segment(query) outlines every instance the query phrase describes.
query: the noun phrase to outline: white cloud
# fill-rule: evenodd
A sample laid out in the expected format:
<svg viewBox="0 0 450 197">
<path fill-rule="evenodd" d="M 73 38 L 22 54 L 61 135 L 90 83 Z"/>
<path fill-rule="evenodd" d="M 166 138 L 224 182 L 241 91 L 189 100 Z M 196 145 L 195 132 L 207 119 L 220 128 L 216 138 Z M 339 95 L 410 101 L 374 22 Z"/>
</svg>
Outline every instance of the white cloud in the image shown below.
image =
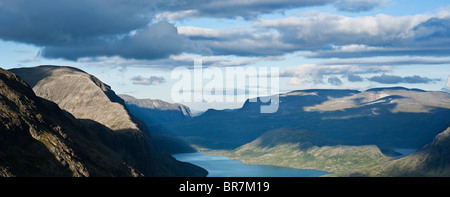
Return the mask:
<svg viewBox="0 0 450 197">
<path fill-rule="evenodd" d="M 413 28 L 423 22 L 431 18 L 432 16 L 419 14 L 410 16 L 392 16 L 383 14 L 379 14 L 375 16 L 353 17 L 349 17 L 340 15 L 325 13 L 317 13 L 310 16 L 294 17 L 290 17 L 282 19 L 266 20 L 259 20 L 258 26 L 274 28 L 278 30 L 285 39 L 295 41 L 299 43 L 308 43 L 325 44 L 336 43 L 336 45 L 344 46 L 346 45 L 354 47 L 356 46 L 385 44 L 413 37 L 414 33 Z"/>
<path fill-rule="evenodd" d="M 322 65 L 310 64 L 300 65 L 301 66 L 290 67 L 280 72 L 280 76 L 285 77 L 291 77 L 288 84 L 297 85 L 305 85 L 310 83 L 317 84 L 322 84 L 325 76 L 333 76 L 340 75 L 345 76 L 358 74 L 379 73 L 389 72 L 393 69 L 389 66 L 367 66 L 345 65 Z M 338 80 L 333 80 L 329 83 L 336 82 Z"/>
<path fill-rule="evenodd" d="M 390 66 L 405 65 L 422 65 L 445 64 L 450 64 L 450 58 L 434 57 L 418 57 L 404 56 L 400 56 L 402 57 L 390 58 L 376 59 L 360 58 L 356 58 L 336 59 L 328 60 L 318 64 L 325 65 L 367 65 L 365 66 L 374 65 L 386 65 Z"/>
<path fill-rule="evenodd" d="M 446 83 L 445 88 L 444 86 L 443 90 L 450 93 L 450 76 L 449 76 Z"/>
</svg>

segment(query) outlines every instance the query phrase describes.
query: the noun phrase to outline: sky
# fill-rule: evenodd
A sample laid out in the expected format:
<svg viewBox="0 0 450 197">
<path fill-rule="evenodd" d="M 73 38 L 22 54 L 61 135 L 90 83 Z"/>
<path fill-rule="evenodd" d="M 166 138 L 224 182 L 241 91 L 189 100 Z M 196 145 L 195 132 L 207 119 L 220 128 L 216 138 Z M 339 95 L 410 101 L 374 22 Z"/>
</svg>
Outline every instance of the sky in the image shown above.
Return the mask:
<svg viewBox="0 0 450 197">
<path fill-rule="evenodd" d="M 279 68 L 279 92 L 316 88 L 327 89 L 355 89 L 363 91 L 370 88 L 400 86 L 435 91 L 450 91 L 450 3 L 446 0 L 425 1 L 421 0 L 225 0 L 218 1 L 204 0 L 107 0 L 43 0 L 39 1 L 25 0 L 0 0 L 0 67 L 6 69 L 44 65 L 60 65 L 77 67 L 97 77 L 112 88 L 117 93 L 131 95 L 138 98 L 150 98 L 174 102 L 171 91 L 180 80 L 172 76 L 174 69 L 178 67 L 194 68 L 194 59 L 201 59 L 204 69 L 219 68 L 224 74 L 227 68 L 254 68 L 259 72 L 261 68 Z M 203 111 L 209 108 L 223 109 L 241 107 L 246 98 L 254 96 L 249 93 L 244 99 L 237 99 L 233 102 L 217 102 L 206 100 L 199 102 L 181 102 L 195 111 Z M 249 92 L 256 88 L 247 86 Z"/>
</svg>

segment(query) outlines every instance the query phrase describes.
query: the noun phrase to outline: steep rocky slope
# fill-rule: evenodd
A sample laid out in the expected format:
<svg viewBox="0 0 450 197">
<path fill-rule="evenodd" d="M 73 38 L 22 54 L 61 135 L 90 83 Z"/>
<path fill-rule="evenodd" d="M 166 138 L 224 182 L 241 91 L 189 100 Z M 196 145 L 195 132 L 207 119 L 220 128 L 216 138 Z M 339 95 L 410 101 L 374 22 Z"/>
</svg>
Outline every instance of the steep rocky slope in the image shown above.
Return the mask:
<svg viewBox="0 0 450 197">
<path fill-rule="evenodd" d="M 434 177 L 439 176 L 443 176 L 447 177 L 450 176 L 450 127 L 445 130 L 437 135 L 432 141 L 421 149 L 414 153 L 405 157 L 398 159 L 383 167 L 384 171 L 382 175 L 387 176 L 430 176 Z"/>
<path fill-rule="evenodd" d="M 96 133 L 100 135 L 99 139 L 109 148 L 120 155 L 125 162 L 139 171 L 145 176 L 205 176 L 207 172 L 198 167 L 177 161 L 169 155 L 156 148 L 144 123 L 130 114 L 124 103 L 124 101 L 114 93 L 109 86 L 103 83 L 95 77 L 75 68 L 55 66 L 40 66 L 31 68 L 10 69 L 18 75 L 32 87 L 37 96 L 44 98 L 56 103 L 62 109 L 70 113 L 81 122 Z M 102 132 L 105 130 L 109 132 Z"/>
<path fill-rule="evenodd" d="M 30 87 L 16 75 L 0 68 L 0 176 L 143 176 L 140 172 L 124 162 L 121 157 L 98 140 L 97 135 L 82 125 L 70 114 L 61 110 L 56 104 L 36 96 Z"/>
<path fill-rule="evenodd" d="M 189 143 L 182 139 L 166 133 L 166 130 L 159 124 L 164 123 L 187 121 L 191 119 L 192 117 L 189 107 L 181 104 L 171 103 L 156 99 L 138 99 L 129 95 L 119 94 L 118 96 L 124 99 L 125 103 L 131 114 L 142 120 L 151 131 L 152 139 L 156 146 L 171 154 L 191 152 L 196 152 L 196 150 L 189 145 Z"/>
<path fill-rule="evenodd" d="M 110 87 L 95 77 L 78 69 L 69 67 L 49 66 L 38 66 L 40 67 L 12 69 L 10 71 L 18 75 L 32 87 L 37 96 L 38 96 L 57 103 L 60 108 L 69 112 L 79 119 L 90 119 L 102 124 L 115 131 L 125 130 L 130 131 L 135 130 L 139 130 L 138 125 L 134 122 L 125 108 L 123 100 L 118 97 Z"/>
<path fill-rule="evenodd" d="M 124 100 L 126 105 L 131 113 L 135 115 L 142 120 L 148 125 L 157 124 L 157 123 L 166 122 L 184 121 L 193 118 L 189 108 L 186 106 L 181 104 L 171 103 L 156 99 L 138 99 L 129 95 L 119 94 L 118 96 Z"/>
</svg>

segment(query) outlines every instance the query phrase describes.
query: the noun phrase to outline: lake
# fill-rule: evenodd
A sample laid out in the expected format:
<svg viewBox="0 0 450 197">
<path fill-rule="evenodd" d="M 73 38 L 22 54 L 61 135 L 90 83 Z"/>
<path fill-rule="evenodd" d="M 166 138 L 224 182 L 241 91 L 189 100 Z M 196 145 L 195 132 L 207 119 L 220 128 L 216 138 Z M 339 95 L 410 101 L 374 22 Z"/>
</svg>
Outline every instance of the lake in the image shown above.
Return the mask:
<svg viewBox="0 0 450 197">
<path fill-rule="evenodd" d="M 407 156 L 417 151 L 419 149 L 412 149 L 398 148 L 394 148 L 396 149 L 392 149 L 396 152 L 400 154 L 400 155 L 392 157 L 395 158 L 397 158 L 395 159 Z"/>
<path fill-rule="evenodd" d="M 198 152 L 194 153 L 189 153 L 173 154 L 172 156 L 176 158 L 177 160 L 194 164 L 199 166 L 205 169 L 209 172 L 208 177 L 318 177 L 323 175 L 330 174 L 330 172 L 321 171 L 317 170 L 303 169 L 296 169 L 276 166 L 270 165 L 250 165 L 244 164 L 240 161 L 234 160 L 229 159 L 228 157 L 215 155 L 208 155 L 201 153 Z"/>
</svg>

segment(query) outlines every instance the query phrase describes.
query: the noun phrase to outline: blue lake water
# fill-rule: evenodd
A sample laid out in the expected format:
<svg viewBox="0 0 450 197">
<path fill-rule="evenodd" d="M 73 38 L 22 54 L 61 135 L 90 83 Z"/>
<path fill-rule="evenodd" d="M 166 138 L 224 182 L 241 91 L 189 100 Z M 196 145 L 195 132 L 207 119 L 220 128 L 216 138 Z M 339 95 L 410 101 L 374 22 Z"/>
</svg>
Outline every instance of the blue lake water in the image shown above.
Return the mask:
<svg viewBox="0 0 450 197">
<path fill-rule="evenodd" d="M 392 158 L 399 158 L 407 156 L 417 151 L 419 149 L 410 149 L 399 148 L 395 149 L 392 149 L 396 152 L 400 154 L 402 154 L 394 157 Z"/>
<path fill-rule="evenodd" d="M 215 155 L 207 155 L 202 153 L 196 152 L 198 153 L 189 153 L 173 154 L 172 156 L 180 161 L 187 162 L 197 165 L 205 169 L 209 172 L 208 177 L 317 177 L 331 173 L 328 172 L 316 170 L 304 169 L 297 169 L 281 167 L 269 165 L 250 165 L 244 164 L 240 161 L 232 160 L 227 157 Z"/>
</svg>

